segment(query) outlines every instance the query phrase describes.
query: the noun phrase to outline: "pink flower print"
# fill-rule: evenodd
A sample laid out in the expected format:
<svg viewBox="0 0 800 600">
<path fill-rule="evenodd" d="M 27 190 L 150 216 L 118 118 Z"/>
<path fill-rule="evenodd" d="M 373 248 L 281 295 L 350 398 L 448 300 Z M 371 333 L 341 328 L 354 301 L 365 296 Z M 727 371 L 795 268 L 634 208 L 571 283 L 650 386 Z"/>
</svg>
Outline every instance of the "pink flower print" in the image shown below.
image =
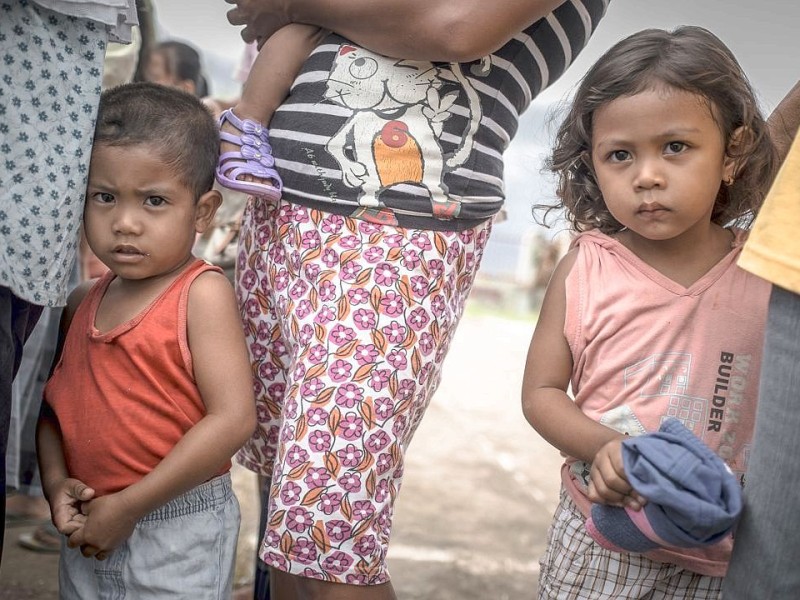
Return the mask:
<svg viewBox="0 0 800 600">
<path fill-rule="evenodd" d="M 413 397 L 416 389 L 416 382 L 412 379 L 402 379 L 400 383 L 397 396 L 400 400 L 404 400 Z"/>
<path fill-rule="evenodd" d="M 375 363 L 379 354 L 377 348 L 372 344 L 366 344 L 364 345 L 357 345 L 354 359 L 361 365 Z"/>
<path fill-rule="evenodd" d="M 267 354 L 267 350 L 265 345 L 260 343 L 252 343 L 250 346 L 250 353 L 252 358 L 258 360 L 262 359 Z"/>
<path fill-rule="evenodd" d="M 300 206 L 298 205 L 293 207 L 293 219 L 295 223 L 306 223 L 310 221 L 310 218 L 306 207 Z"/>
<path fill-rule="evenodd" d="M 244 274 L 240 281 L 241 281 L 241 286 L 248 290 L 252 291 L 256 285 L 257 279 L 254 272 L 248 269 Z"/>
<path fill-rule="evenodd" d="M 322 301 L 329 301 L 335 298 L 337 293 L 337 289 L 335 284 L 328 280 L 323 282 L 319 287 L 319 296 Z"/>
<path fill-rule="evenodd" d="M 276 275 L 274 281 L 274 288 L 278 291 L 283 291 L 288 285 L 290 281 L 287 270 L 285 268 L 281 268 Z"/>
<path fill-rule="evenodd" d="M 384 238 L 385 245 L 390 248 L 402 246 L 405 242 L 404 234 L 387 234 Z"/>
<path fill-rule="evenodd" d="M 461 242 L 467 245 L 471 244 L 473 240 L 474 236 L 474 231 L 471 229 L 467 229 L 458 233 L 458 236 Z"/>
<path fill-rule="evenodd" d="M 354 549 L 355 553 L 361 556 L 370 556 L 376 550 L 377 544 L 375 536 L 371 534 L 359 536 L 354 545 Z"/>
<path fill-rule="evenodd" d="M 314 542 L 304 537 L 299 537 L 291 547 L 291 553 L 294 559 L 303 564 L 309 564 L 316 560 L 317 556 L 316 546 Z"/>
<path fill-rule="evenodd" d="M 285 391 L 285 384 L 281 382 L 275 382 L 268 386 L 267 390 L 268 394 L 267 395 L 273 399 L 278 400 L 282 399 L 284 395 Z"/>
<path fill-rule="evenodd" d="M 379 227 L 377 224 L 364 220 L 358 220 L 358 229 L 362 234 L 369 235 L 378 231 L 379 231 Z"/>
<path fill-rule="evenodd" d="M 407 365 L 406 349 L 393 348 L 387 356 L 387 361 L 391 365 L 396 369 L 401 370 L 405 368 Z"/>
<path fill-rule="evenodd" d="M 415 268 L 420 264 L 421 260 L 418 251 L 407 249 L 402 252 L 402 259 L 401 263 L 404 268 L 411 270 Z"/>
<path fill-rule="evenodd" d="M 287 354 L 287 351 L 285 343 L 279 339 L 275 341 L 272 345 L 272 352 L 277 356 L 282 356 Z"/>
<path fill-rule="evenodd" d="M 318 364 L 322 363 L 326 361 L 328 357 L 328 352 L 326 347 L 320 344 L 317 344 L 310 349 L 308 355 L 310 363 L 311 362 L 314 364 Z"/>
<path fill-rule="evenodd" d="M 401 315 L 405 307 L 402 297 L 394 291 L 387 291 L 381 301 L 381 306 L 387 315 L 392 316 L 396 316 Z"/>
<path fill-rule="evenodd" d="M 390 369 L 376 369 L 370 374 L 369 385 L 376 392 L 385 388 L 388 383 L 391 373 Z"/>
<path fill-rule="evenodd" d="M 380 534 L 387 534 L 391 520 L 389 516 L 386 507 L 380 511 L 375 522 L 374 529 Z"/>
<path fill-rule="evenodd" d="M 305 264 L 304 270 L 306 278 L 313 283 L 317 278 L 320 271 L 320 266 L 316 263 Z"/>
<path fill-rule="evenodd" d="M 363 451 L 357 448 L 352 444 L 348 444 L 345 448 L 337 451 L 336 453 L 343 466 L 350 467 L 356 467 L 361 461 L 364 455 Z"/>
<path fill-rule="evenodd" d="M 348 299 L 351 305 L 358 305 L 363 304 L 369 301 L 369 293 L 363 286 L 358 288 L 354 288 L 348 291 L 347 294 Z"/>
<path fill-rule="evenodd" d="M 391 343 L 398 344 L 404 340 L 406 333 L 406 328 L 402 326 L 394 319 L 389 325 L 382 328 L 382 331 Z"/>
<path fill-rule="evenodd" d="M 298 533 L 301 533 L 307 530 L 313 523 L 313 514 L 309 511 L 302 507 L 291 507 L 286 516 L 286 525 L 289 529 Z"/>
<path fill-rule="evenodd" d="M 264 544 L 270 547 L 278 547 L 280 542 L 280 535 L 275 531 L 271 530 L 267 530 L 266 535 L 264 540 Z"/>
<path fill-rule="evenodd" d="M 382 422 L 389 418 L 393 414 L 394 404 L 391 398 L 385 397 L 379 397 L 374 402 L 375 413 Z"/>
<path fill-rule="evenodd" d="M 325 305 L 326 306 L 322 306 L 316 317 L 314 318 L 314 322 L 321 325 L 324 325 L 332 321 L 336 320 L 336 315 L 334 311 L 329 306 Z"/>
<path fill-rule="evenodd" d="M 324 468 L 309 468 L 304 480 L 309 489 L 320 487 L 324 487 L 330 479 L 331 477 L 330 473 Z"/>
<path fill-rule="evenodd" d="M 352 531 L 351 526 L 346 522 L 342 520 L 332 520 L 325 524 L 326 531 L 330 539 L 336 542 L 340 542 L 349 538 Z"/>
<path fill-rule="evenodd" d="M 445 311 L 446 306 L 444 298 L 441 294 L 437 294 L 432 300 L 431 305 L 431 311 L 438 317 L 442 317 Z"/>
<path fill-rule="evenodd" d="M 284 505 L 294 505 L 300 501 L 302 488 L 294 482 L 288 481 L 283 487 L 280 492 L 281 499 Z"/>
<path fill-rule="evenodd" d="M 389 287 L 393 286 L 399 277 L 399 271 L 398 267 L 392 265 L 384 262 L 376 266 L 374 270 L 374 275 L 376 284 Z"/>
<path fill-rule="evenodd" d="M 374 498 L 377 503 L 382 503 L 386 499 L 389 494 L 389 485 L 387 480 L 381 479 L 378 483 L 375 490 Z"/>
<path fill-rule="evenodd" d="M 329 493 L 325 493 L 321 494 L 319 503 L 317 504 L 317 508 L 327 515 L 331 514 L 339 508 L 342 500 L 342 494 L 338 492 L 333 492 Z"/>
<path fill-rule="evenodd" d="M 340 232 L 344 223 L 344 218 L 339 215 L 328 215 L 322 222 L 321 229 L 323 233 L 330 234 L 334 234 Z"/>
<path fill-rule="evenodd" d="M 352 493 L 359 492 L 362 486 L 361 481 L 361 474 L 357 472 L 348 471 L 341 476 L 337 481 L 342 488 L 346 491 Z"/>
<path fill-rule="evenodd" d="M 274 363 L 270 362 L 262 362 L 259 366 L 258 371 L 260 379 L 267 381 L 273 381 L 280 371 Z"/>
<path fill-rule="evenodd" d="M 316 452 L 322 452 L 329 451 L 332 446 L 332 435 L 326 431 L 313 430 L 309 436 L 309 444 L 312 450 Z"/>
<path fill-rule="evenodd" d="M 315 378 L 305 382 L 301 386 L 301 397 L 306 398 L 316 397 L 324 388 L 324 384 L 319 378 Z"/>
<path fill-rule="evenodd" d="M 294 369 L 293 376 L 295 381 L 300 381 L 304 378 L 306 371 L 306 367 L 304 363 L 298 363 Z"/>
<path fill-rule="evenodd" d="M 267 551 L 261 558 L 271 566 L 276 566 L 282 570 L 288 571 L 289 568 L 287 559 L 283 556 L 273 551 Z"/>
<path fill-rule="evenodd" d="M 421 334 L 418 341 L 418 346 L 421 351 L 423 355 L 429 355 L 432 351 L 434 347 L 434 339 L 432 335 L 427 332 Z"/>
<path fill-rule="evenodd" d="M 281 431 L 280 435 L 282 443 L 287 443 L 293 441 L 295 436 L 295 429 L 294 425 L 286 425 Z"/>
<path fill-rule="evenodd" d="M 301 346 L 307 346 L 312 339 L 314 334 L 313 328 L 307 323 L 301 327 L 298 335 L 298 339 Z"/>
<path fill-rule="evenodd" d="M 328 374 L 334 382 L 341 382 L 350 378 L 352 369 L 352 365 L 348 362 L 338 358 L 328 369 Z"/>
<path fill-rule="evenodd" d="M 428 232 L 423 232 L 419 231 L 414 233 L 411 237 L 411 243 L 416 246 L 420 249 L 424 251 L 429 250 L 433 247 Z"/>
<path fill-rule="evenodd" d="M 353 518 L 358 521 L 361 521 L 368 518 L 374 514 L 375 509 L 371 502 L 367 500 L 353 502 Z"/>
<path fill-rule="evenodd" d="M 378 457 L 376 461 L 376 470 L 379 475 L 381 475 L 388 471 L 394 465 L 392 457 L 390 453 L 381 453 Z"/>
<path fill-rule="evenodd" d="M 287 462 L 291 467 L 295 467 L 303 463 L 308 460 L 309 456 L 308 452 L 301 447 L 295 444 L 296 445 L 291 446 L 287 453 Z"/>
<path fill-rule="evenodd" d="M 286 260 L 286 255 L 282 247 L 278 245 L 273 244 L 270 248 L 269 255 L 272 260 L 275 264 L 284 264 Z"/>
<path fill-rule="evenodd" d="M 398 439 L 403 439 L 407 429 L 407 417 L 403 414 L 397 416 L 393 424 L 393 433 Z"/>
<path fill-rule="evenodd" d="M 261 342 L 271 337 L 272 328 L 267 322 L 261 321 L 257 327 L 256 334 L 256 338 Z"/>
<path fill-rule="evenodd" d="M 345 582 L 351 585 L 367 585 L 368 581 L 367 576 L 363 574 L 351 573 L 346 575 Z"/>
<path fill-rule="evenodd" d="M 430 317 L 425 309 L 421 307 L 418 307 L 412 310 L 408 318 L 408 323 L 411 328 L 416 331 L 419 331 L 425 328 L 430 321 Z"/>
<path fill-rule="evenodd" d="M 366 262 L 370 264 L 374 264 L 384 259 L 384 251 L 382 247 L 374 246 L 369 248 L 364 252 L 363 257 Z"/>
<path fill-rule="evenodd" d="M 340 246 L 345 249 L 354 249 L 360 246 L 360 238 L 356 236 L 352 235 L 347 235 L 340 238 L 339 243 Z"/>
<path fill-rule="evenodd" d="M 385 448 L 390 442 L 390 440 L 386 432 L 380 430 L 373 433 L 368 437 L 365 445 L 368 450 L 373 453 L 376 453 Z"/>
<path fill-rule="evenodd" d="M 298 406 L 297 401 L 293 398 L 291 398 L 285 402 L 284 407 L 284 413 L 289 419 L 293 419 L 297 417 Z"/>
<path fill-rule="evenodd" d="M 311 313 L 312 307 L 311 303 L 307 300 L 303 298 L 297 305 L 295 312 L 299 319 L 304 319 Z"/>
<path fill-rule="evenodd" d="M 341 420 L 338 426 L 338 430 L 344 439 L 349 440 L 359 439 L 363 431 L 363 420 L 354 413 L 350 412 Z"/>
<path fill-rule="evenodd" d="M 343 552 L 339 551 L 336 551 L 323 560 L 323 568 L 328 571 L 337 575 L 344 573 L 349 568 L 353 562 L 353 559 Z"/>
<path fill-rule="evenodd" d="M 340 323 L 335 325 L 329 335 L 329 337 L 333 343 L 340 346 L 355 339 L 356 335 L 353 329 Z"/>
<path fill-rule="evenodd" d="M 327 424 L 328 416 L 328 412 L 322 408 L 318 407 L 311 407 L 306 413 L 307 420 L 309 426 L 313 427 Z"/>
<path fill-rule="evenodd" d="M 362 269 L 362 266 L 355 261 L 350 260 L 342 266 L 340 277 L 343 281 L 354 281 Z"/>
<path fill-rule="evenodd" d="M 369 330 L 374 329 L 377 321 L 375 314 L 370 310 L 364 308 L 360 308 L 353 312 L 353 317 L 356 327 L 362 330 Z"/>
<path fill-rule="evenodd" d="M 347 408 L 353 408 L 355 405 L 363 400 L 363 393 L 360 387 L 352 383 L 348 383 L 339 387 L 336 392 L 335 399 L 335 403 L 340 406 Z"/>
<path fill-rule="evenodd" d="M 421 276 L 413 276 L 410 280 L 411 290 L 414 295 L 419 298 L 423 297 L 427 294 L 428 290 L 428 281 L 425 277 Z"/>
<path fill-rule="evenodd" d="M 444 273 L 445 266 L 442 260 L 436 259 L 431 259 L 428 264 L 430 273 L 430 279 L 434 280 L 442 277 Z"/>
<path fill-rule="evenodd" d="M 254 298 L 249 298 L 245 304 L 245 310 L 247 317 L 251 318 L 255 318 L 260 316 L 261 310 L 259 302 Z"/>
<path fill-rule="evenodd" d="M 452 264 L 458 258 L 459 252 L 457 244 L 451 244 L 447 250 L 446 256 L 448 264 Z"/>
<path fill-rule="evenodd" d="M 289 296 L 294 300 L 299 300 L 304 296 L 308 289 L 308 284 L 301 280 L 296 280 L 289 290 Z"/>
<path fill-rule="evenodd" d="M 329 248 L 324 250 L 321 258 L 323 263 L 329 268 L 331 268 L 339 264 L 339 255 L 333 248 Z"/>
</svg>

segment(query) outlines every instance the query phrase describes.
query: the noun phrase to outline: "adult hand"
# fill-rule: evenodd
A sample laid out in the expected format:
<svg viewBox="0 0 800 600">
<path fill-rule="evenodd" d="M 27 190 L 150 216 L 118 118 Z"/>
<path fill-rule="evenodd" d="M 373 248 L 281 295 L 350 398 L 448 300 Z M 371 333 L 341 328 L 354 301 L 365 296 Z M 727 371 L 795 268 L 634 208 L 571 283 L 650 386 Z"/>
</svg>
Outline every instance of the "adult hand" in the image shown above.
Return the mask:
<svg viewBox="0 0 800 600">
<path fill-rule="evenodd" d="M 82 527 L 86 519 L 81 509 L 83 504 L 94 497 L 94 490 L 79 480 L 72 478 L 65 478 L 51 494 L 49 498 L 53 523 L 59 532 L 69 536 Z"/>
<path fill-rule="evenodd" d="M 242 39 L 247 43 L 258 41 L 259 48 L 273 34 L 279 29 L 291 22 L 288 12 L 288 4 L 280 0 L 224 0 L 235 7 L 227 12 L 228 21 L 234 26 L 245 25 L 245 27 L 241 32 Z"/>
<path fill-rule="evenodd" d="M 592 502 L 617 506 L 627 506 L 638 511 L 647 501 L 640 495 L 634 491 L 625 474 L 622 452 L 622 443 L 625 438 L 617 438 L 605 444 L 597 453 L 591 466 L 588 496 Z"/>
</svg>

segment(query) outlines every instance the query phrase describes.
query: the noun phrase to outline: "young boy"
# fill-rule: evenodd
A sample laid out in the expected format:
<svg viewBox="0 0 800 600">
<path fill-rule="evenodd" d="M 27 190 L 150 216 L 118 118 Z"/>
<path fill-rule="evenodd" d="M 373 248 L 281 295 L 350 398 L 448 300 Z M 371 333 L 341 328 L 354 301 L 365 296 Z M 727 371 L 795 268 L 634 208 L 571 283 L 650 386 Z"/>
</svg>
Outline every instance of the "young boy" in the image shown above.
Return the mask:
<svg viewBox="0 0 800 600">
<path fill-rule="evenodd" d="M 235 550 L 239 524 L 239 507 L 231 488 L 229 459 L 255 429 L 255 411 L 249 362 L 233 290 L 222 272 L 191 255 L 195 237 L 209 226 L 222 198 L 211 189 L 218 152 L 218 132 L 212 117 L 200 101 L 187 93 L 144 82 L 115 88 L 102 95 L 90 166 L 83 226 L 90 248 L 111 271 L 98 280 L 82 285 L 71 294 L 61 322 L 60 356 L 45 390 L 44 406 L 38 427 L 38 446 L 42 483 L 57 529 L 65 535 L 60 562 L 61 597 L 85 600 L 110 597 L 147 598 L 155 597 L 228 598 L 231 592 Z"/>
</svg>

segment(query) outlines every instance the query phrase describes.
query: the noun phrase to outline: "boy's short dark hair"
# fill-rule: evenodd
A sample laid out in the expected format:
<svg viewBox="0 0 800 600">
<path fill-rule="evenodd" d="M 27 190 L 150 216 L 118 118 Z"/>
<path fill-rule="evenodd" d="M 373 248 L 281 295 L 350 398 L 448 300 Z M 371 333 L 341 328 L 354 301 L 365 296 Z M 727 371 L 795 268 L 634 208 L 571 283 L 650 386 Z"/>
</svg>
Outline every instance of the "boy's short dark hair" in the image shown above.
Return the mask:
<svg viewBox="0 0 800 600">
<path fill-rule="evenodd" d="M 151 83 L 132 83 L 106 90 L 101 96 L 94 139 L 94 144 L 121 146 L 145 144 L 153 147 L 164 161 L 193 193 L 196 198 L 212 188 L 219 152 L 219 135 L 217 126 L 209 110 L 199 99 L 183 91 Z"/>
</svg>

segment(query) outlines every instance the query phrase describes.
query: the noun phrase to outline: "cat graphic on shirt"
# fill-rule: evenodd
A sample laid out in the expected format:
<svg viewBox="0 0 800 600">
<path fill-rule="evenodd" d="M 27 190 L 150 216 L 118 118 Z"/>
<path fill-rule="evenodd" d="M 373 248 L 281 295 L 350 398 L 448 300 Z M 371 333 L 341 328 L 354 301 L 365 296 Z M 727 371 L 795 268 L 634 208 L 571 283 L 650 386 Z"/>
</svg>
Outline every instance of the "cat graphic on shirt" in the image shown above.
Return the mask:
<svg viewBox="0 0 800 600">
<path fill-rule="evenodd" d="M 475 133 L 482 115 L 478 94 L 456 63 L 443 68 L 428 62 L 390 59 L 345 43 L 340 47 L 330 73 L 325 96 L 328 101 L 352 110 L 352 114 L 327 144 L 326 149 L 340 165 L 344 184 L 362 190 L 358 202 L 365 207 L 380 207 L 379 194 L 394 185 L 415 184 L 425 188 L 430 196 L 434 216 L 447 219 L 457 216 L 460 204 L 448 198 L 448 190 L 443 180 L 445 172 L 464 164 L 472 151 Z M 460 82 L 468 98 L 468 126 L 456 151 L 448 156 L 444 155 L 440 142 L 444 122 L 451 116 L 450 110 L 458 97 L 457 90 L 439 94 L 446 80 Z"/>
</svg>

